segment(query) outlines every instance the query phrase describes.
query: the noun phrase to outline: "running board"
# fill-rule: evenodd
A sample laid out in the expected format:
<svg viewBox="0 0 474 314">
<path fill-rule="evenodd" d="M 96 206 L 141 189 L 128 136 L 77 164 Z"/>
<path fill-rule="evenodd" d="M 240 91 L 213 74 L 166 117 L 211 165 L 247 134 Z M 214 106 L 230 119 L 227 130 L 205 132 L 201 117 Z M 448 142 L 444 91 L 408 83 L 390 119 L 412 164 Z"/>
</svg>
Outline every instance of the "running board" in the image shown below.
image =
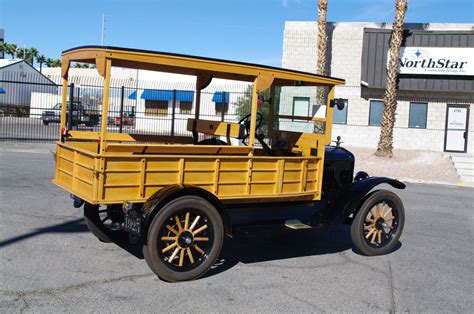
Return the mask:
<svg viewBox="0 0 474 314">
<path fill-rule="evenodd" d="M 286 220 L 285 222 L 285 226 L 288 228 L 297 230 L 302 229 L 308 229 L 312 228 L 312 226 L 302 223 L 300 220 L 296 219 L 292 220 Z"/>
</svg>

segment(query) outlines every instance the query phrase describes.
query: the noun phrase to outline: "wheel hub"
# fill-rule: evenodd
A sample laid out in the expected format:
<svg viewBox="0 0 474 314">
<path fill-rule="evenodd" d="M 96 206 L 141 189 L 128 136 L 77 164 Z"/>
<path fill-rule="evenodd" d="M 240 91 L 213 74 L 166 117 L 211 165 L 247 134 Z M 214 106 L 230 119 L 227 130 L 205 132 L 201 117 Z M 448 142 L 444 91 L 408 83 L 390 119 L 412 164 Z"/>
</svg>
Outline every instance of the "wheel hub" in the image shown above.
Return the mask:
<svg viewBox="0 0 474 314">
<path fill-rule="evenodd" d="M 378 230 L 382 230 L 385 224 L 385 220 L 382 218 L 378 218 L 375 223 L 375 228 Z"/>
<path fill-rule="evenodd" d="M 178 245 L 182 248 L 187 248 L 191 246 L 193 242 L 193 235 L 191 232 L 187 231 L 183 231 L 178 237 Z"/>
</svg>

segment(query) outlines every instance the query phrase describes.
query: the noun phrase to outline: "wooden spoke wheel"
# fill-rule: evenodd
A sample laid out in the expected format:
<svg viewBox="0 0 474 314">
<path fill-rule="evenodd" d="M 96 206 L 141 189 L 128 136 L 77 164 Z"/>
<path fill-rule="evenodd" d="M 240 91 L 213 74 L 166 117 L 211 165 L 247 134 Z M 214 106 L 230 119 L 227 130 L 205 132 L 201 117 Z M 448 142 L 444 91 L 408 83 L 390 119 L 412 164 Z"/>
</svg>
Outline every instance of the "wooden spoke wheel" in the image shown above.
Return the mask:
<svg viewBox="0 0 474 314">
<path fill-rule="evenodd" d="M 121 229 L 121 225 L 123 222 L 123 213 L 121 210 L 120 206 L 109 206 L 103 209 L 98 205 L 92 205 L 86 202 L 84 205 L 84 218 L 87 226 L 91 233 L 101 241 L 107 243 L 116 241 L 124 241 L 127 237 L 127 233 Z"/>
<path fill-rule="evenodd" d="M 388 253 L 392 251 L 402 233 L 404 224 L 404 209 L 401 201 L 395 193 L 384 190 L 379 190 L 371 194 L 365 201 L 357 213 L 351 227 L 351 237 L 356 247 L 365 255 L 379 255 Z"/>
<path fill-rule="evenodd" d="M 219 254 L 222 246 L 224 232 L 222 220 L 215 207 L 205 200 L 196 196 L 184 196 L 165 205 L 158 213 L 153 220 L 148 231 L 147 243 L 144 249 L 145 259 L 152 270 L 161 278 L 168 281 L 182 281 L 195 279 L 201 276 L 213 265 Z"/>
</svg>

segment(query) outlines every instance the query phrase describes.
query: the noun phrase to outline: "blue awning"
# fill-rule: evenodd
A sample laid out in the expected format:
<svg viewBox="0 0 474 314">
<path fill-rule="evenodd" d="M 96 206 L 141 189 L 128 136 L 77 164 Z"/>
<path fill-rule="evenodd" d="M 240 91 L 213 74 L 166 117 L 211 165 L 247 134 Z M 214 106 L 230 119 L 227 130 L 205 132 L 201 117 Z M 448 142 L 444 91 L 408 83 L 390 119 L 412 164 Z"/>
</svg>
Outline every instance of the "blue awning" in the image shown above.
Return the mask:
<svg viewBox="0 0 474 314">
<path fill-rule="evenodd" d="M 140 97 L 141 99 L 150 100 L 158 100 L 173 101 L 173 90 L 163 90 L 145 89 L 142 93 Z M 176 101 L 194 101 L 194 91 L 190 91 L 176 90 Z M 137 94 L 134 90 L 127 98 L 135 100 Z"/>
<path fill-rule="evenodd" d="M 0 94 L 3 94 L 7 92 L 3 89 L 5 88 L 0 87 Z"/>
<path fill-rule="evenodd" d="M 229 93 L 227 92 L 215 92 L 213 96 L 212 101 L 218 103 L 223 103 L 221 102 L 229 103 Z"/>
</svg>

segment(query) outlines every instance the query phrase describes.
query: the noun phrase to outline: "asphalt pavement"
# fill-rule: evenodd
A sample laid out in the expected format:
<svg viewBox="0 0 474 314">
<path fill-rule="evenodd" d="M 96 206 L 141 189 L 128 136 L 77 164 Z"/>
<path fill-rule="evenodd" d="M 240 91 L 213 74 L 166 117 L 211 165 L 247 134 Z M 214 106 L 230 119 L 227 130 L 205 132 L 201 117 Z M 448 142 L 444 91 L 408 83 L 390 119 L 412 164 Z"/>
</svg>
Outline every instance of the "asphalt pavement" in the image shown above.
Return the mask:
<svg viewBox="0 0 474 314">
<path fill-rule="evenodd" d="M 387 311 L 471 312 L 474 307 L 474 256 L 473 233 L 474 189 L 453 186 L 408 184 L 406 190 L 397 191 L 404 203 L 406 211 L 406 225 L 398 246 L 391 254 L 375 257 L 363 257 L 353 250 L 348 226 L 340 226 L 323 231 L 311 230 L 289 230 L 279 227 L 253 228 L 240 231 L 233 240 L 226 240 L 220 260 L 205 277 L 192 282 L 168 283 L 159 280 L 148 268 L 138 248 L 100 243 L 89 231 L 82 218 L 82 210 L 74 208 L 68 194 L 51 184 L 54 166 L 51 144 L 20 144 L 0 142 L 0 313 L 29 312 L 260 312 Z"/>
</svg>

